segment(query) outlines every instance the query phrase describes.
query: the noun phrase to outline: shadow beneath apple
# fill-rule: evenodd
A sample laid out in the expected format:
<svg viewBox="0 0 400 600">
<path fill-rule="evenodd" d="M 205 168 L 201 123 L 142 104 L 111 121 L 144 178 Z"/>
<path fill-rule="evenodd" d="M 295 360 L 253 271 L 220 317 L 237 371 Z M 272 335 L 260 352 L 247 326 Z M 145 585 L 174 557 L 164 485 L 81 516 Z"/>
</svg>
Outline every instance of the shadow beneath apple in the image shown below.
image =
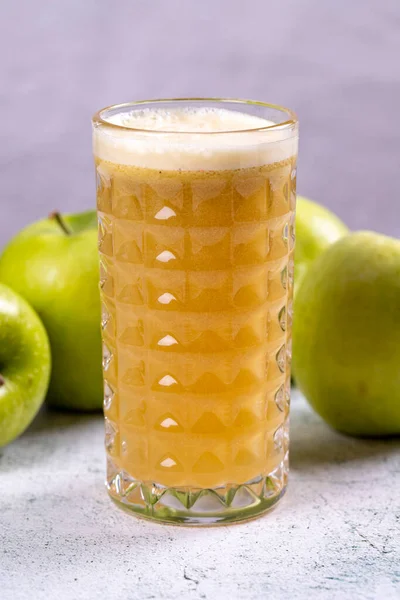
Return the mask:
<svg viewBox="0 0 400 600">
<path fill-rule="evenodd" d="M 33 473 L 35 469 L 46 469 L 52 466 L 52 460 L 57 463 L 56 472 L 62 471 L 63 466 L 75 457 L 78 465 L 81 456 L 88 456 L 87 444 L 89 444 L 89 450 L 96 454 L 97 460 L 101 461 L 101 467 L 97 468 L 103 473 L 104 447 L 104 421 L 102 413 L 83 413 L 63 412 L 52 410 L 44 406 L 24 433 L 8 445 L 0 449 L 0 472 L 5 473 L 23 471 L 27 473 Z"/>
<path fill-rule="evenodd" d="M 82 412 L 64 411 L 51 408 L 44 404 L 31 424 L 24 433 L 24 436 L 33 433 L 37 433 L 46 430 L 60 430 L 72 426 L 86 424 L 96 420 L 98 421 L 103 419 L 103 414 L 101 411 L 95 412 Z"/>
<path fill-rule="evenodd" d="M 293 471 L 309 471 L 315 468 L 334 468 L 339 465 L 352 462 L 371 460 L 375 457 L 381 461 L 384 457 L 400 451 L 400 437 L 386 438 L 355 438 L 340 433 L 332 429 L 302 400 L 295 397 L 292 406 L 290 437 L 290 466 Z"/>
</svg>

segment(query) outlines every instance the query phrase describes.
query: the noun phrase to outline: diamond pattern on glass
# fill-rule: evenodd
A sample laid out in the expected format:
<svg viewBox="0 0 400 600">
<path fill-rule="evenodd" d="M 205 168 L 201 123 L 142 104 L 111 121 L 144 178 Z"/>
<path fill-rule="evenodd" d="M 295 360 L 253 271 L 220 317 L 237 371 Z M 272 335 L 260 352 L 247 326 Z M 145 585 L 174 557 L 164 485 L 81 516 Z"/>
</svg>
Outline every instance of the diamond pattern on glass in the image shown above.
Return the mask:
<svg viewBox="0 0 400 600">
<path fill-rule="evenodd" d="M 218 417 L 218 416 L 210 412 L 206 412 L 195 423 L 192 428 L 192 432 L 198 434 L 219 434 L 225 431 L 226 428 Z"/>
<path fill-rule="evenodd" d="M 284 458 L 267 476 L 258 476 L 243 484 L 231 484 L 219 486 L 214 489 L 176 488 L 144 483 L 136 480 L 124 470 L 119 471 L 109 457 L 107 465 L 107 486 L 111 496 L 120 501 L 127 507 L 145 515 L 150 513 L 156 519 L 165 520 L 166 517 L 179 515 L 189 520 L 192 515 L 195 523 L 195 515 L 213 516 L 224 515 L 226 508 L 243 510 L 260 507 L 264 510 L 272 506 L 281 496 L 286 486 L 288 463 L 288 453 Z M 159 472 L 179 472 L 179 464 L 174 456 L 165 455 L 159 465 Z"/>
<path fill-rule="evenodd" d="M 279 312 L 278 317 L 279 323 L 282 330 L 282 331 L 286 331 L 287 324 L 286 321 L 286 306 L 284 306 Z"/>
<path fill-rule="evenodd" d="M 126 413 L 123 419 L 123 423 L 126 425 L 129 425 L 137 427 L 144 427 L 146 424 L 145 416 L 146 408 L 143 401 L 137 408 L 133 408 Z M 126 444 L 127 446 L 127 441 Z"/>
<path fill-rule="evenodd" d="M 264 264 L 269 253 L 270 249 L 270 240 L 268 223 L 264 223 L 256 227 L 252 226 L 244 226 L 234 229 L 232 234 L 233 254 L 234 265 L 251 265 Z"/>
<path fill-rule="evenodd" d="M 158 256 L 157 254 L 156 260 L 162 263 L 167 263 L 171 261 L 176 260 L 176 256 L 171 252 L 167 250 L 162 251 Z"/>
<path fill-rule="evenodd" d="M 254 502 L 254 496 L 249 489 L 245 486 L 240 486 L 236 492 L 231 502 L 230 506 L 233 508 L 242 508 L 246 507 L 250 505 Z"/>
<path fill-rule="evenodd" d="M 264 497 L 269 498 L 267 497 L 275 496 L 278 491 L 283 488 L 284 482 L 285 470 L 282 464 L 279 464 L 269 475 L 266 479 L 265 486 Z"/>
<path fill-rule="evenodd" d="M 105 343 L 103 343 L 103 356 L 102 363 L 104 372 L 106 372 L 108 369 L 113 358 L 113 355 L 111 351 Z"/>
<path fill-rule="evenodd" d="M 109 268 L 107 264 L 107 260 L 105 256 L 100 260 L 99 267 L 100 272 L 99 283 L 100 289 L 102 293 L 105 297 L 112 297 L 114 293 L 114 279 L 110 273 Z"/>
<path fill-rule="evenodd" d="M 255 457 L 253 453 L 246 449 L 243 449 L 239 450 L 234 459 L 234 461 L 235 465 L 240 466 L 238 467 L 254 464 L 255 460 Z"/>
<path fill-rule="evenodd" d="M 183 470 L 183 468 L 177 457 L 170 455 L 165 455 L 159 462 L 157 466 L 155 467 L 159 470 L 165 470 L 163 469 L 170 471 L 179 472 Z"/>
<path fill-rule="evenodd" d="M 292 358 L 292 338 L 288 339 L 286 346 L 286 354 L 287 360 L 290 364 L 290 362 Z"/>
<path fill-rule="evenodd" d="M 144 327 L 143 320 L 139 319 L 135 325 L 128 326 L 120 333 L 118 340 L 124 344 L 134 346 L 144 346 Z"/>
<path fill-rule="evenodd" d="M 118 260 L 125 262 L 132 263 L 136 263 L 140 264 L 142 261 L 142 253 L 138 245 L 135 241 L 126 241 L 121 244 L 117 252 L 117 256 Z"/>
<path fill-rule="evenodd" d="M 284 344 L 279 350 L 276 356 L 276 360 L 279 370 L 283 373 L 285 372 L 286 368 L 286 347 Z"/>
<path fill-rule="evenodd" d="M 158 297 L 158 302 L 163 305 L 168 305 L 172 303 L 170 302 L 177 302 L 177 298 L 172 294 L 168 292 L 165 292 Z"/>
<path fill-rule="evenodd" d="M 164 206 L 156 213 L 154 218 L 157 220 L 162 221 L 166 221 L 176 216 L 176 212 L 168 206 Z"/>
<path fill-rule="evenodd" d="M 109 383 L 105 380 L 104 383 L 104 398 L 103 402 L 104 410 L 107 411 L 111 408 L 111 406 L 114 396 L 114 391 Z"/>
<path fill-rule="evenodd" d="M 104 330 L 107 326 L 109 322 L 110 318 L 107 308 L 105 304 L 102 304 L 101 315 L 101 328 Z"/>
<path fill-rule="evenodd" d="M 168 334 L 168 335 L 163 336 L 162 338 L 158 340 L 157 345 L 163 347 L 169 347 L 176 345 L 180 344 L 179 343 L 176 339 L 176 338 Z"/>
<path fill-rule="evenodd" d="M 166 413 L 161 417 L 155 427 L 157 430 L 165 432 L 166 431 L 173 433 L 181 433 L 185 430 L 180 423 L 175 419 L 171 413 Z"/>
<path fill-rule="evenodd" d="M 112 213 L 112 206 L 111 177 L 105 168 L 100 165 L 98 165 L 96 169 L 96 182 L 97 194 L 98 210 L 104 213 Z"/>
<path fill-rule="evenodd" d="M 288 270 L 287 268 L 289 287 L 291 288 L 293 287 L 294 279 L 294 259 L 291 255 L 288 261 Z"/>
<path fill-rule="evenodd" d="M 106 450 L 109 454 L 114 455 L 116 450 L 116 437 L 118 432 L 118 428 L 116 424 L 112 422 L 105 416 L 105 444 Z"/>
<path fill-rule="evenodd" d="M 290 223 L 286 222 L 283 227 L 282 232 L 282 239 L 285 245 L 289 244 L 288 243 L 289 233 L 289 224 Z"/>
<path fill-rule="evenodd" d="M 288 272 L 287 266 L 286 266 L 282 269 L 281 274 L 281 280 L 282 286 L 286 291 L 287 286 Z"/>
<path fill-rule="evenodd" d="M 120 292 L 117 297 L 117 300 L 122 303 L 136 305 L 144 305 L 144 300 L 143 283 L 140 279 L 135 283 L 128 284 L 122 287 Z"/>
<path fill-rule="evenodd" d="M 113 246 L 112 225 L 112 221 L 107 217 L 98 215 L 98 244 L 99 252 L 107 256 L 113 256 Z"/>
<path fill-rule="evenodd" d="M 279 452 L 282 449 L 284 441 L 284 429 L 282 425 L 278 427 L 278 428 L 275 432 L 273 438 L 275 451 Z"/>
<path fill-rule="evenodd" d="M 141 194 L 140 190 L 137 190 L 137 194 L 114 194 L 113 201 L 113 211 L 114 215 L 121 219 L 140 221 L 143 221 L 143 213 L 141 201 Z"/>
<path fill-rule="evenodd" d="M 199 458 L 193 466 L 193 473 L 213 473 L 222 471 L 224 468 L 224 466 L 220 459 L 214 454 L 211 452 L 204 452 Z"/>
<path fill-rule="evenodd" d="M 275 395 L 275 402 L 277 406 L 281 412 L 284 412 L 286 407 L 286 402 L 285 387 L 283 383 L 278 390 Z"/>
<path fill-rule="evenodd" d="M 206 505 L 225 507 L 235 501 L 246 506 L 260 499 L 276 497 L 280 492 L 278 473 L 273 473 L 282 459 L 288 428 L 283 426 L 289 398 L 286 384 L 290 345 L 286 335 L 291 323 L 292 250 L 294 241 L 293 191 L 290 176 L 295 167 L 283 164 L 269 174 L 233 175 L 230 181 L 216 173 L 213 185 L 201 175 L 194 179 L 185 173 L 180 180 L 155 174 L 154 181 L 144 181 L 139 170 L 134 174 L 107 172 L 112 166 L 100 165 L 103 170 L 98 176 L 100 283 L 102 297 L 103 367 L 106 378 L 104 401 L 109 420 L 107 427 L 109 456 L 120 452 L 118 473 L 110 470 L 110 490 L 129 504 L 166 509 L 167 501 L 185 510 Z M 225 488 L 222 483 L 231 481 L 254 482 Z M 146 486 L 143 481 L 160 481 L 160 488 Z M 214 494 L 203 494 L 202 488 L 218 487 Z M 278 442 L 281 448 L 279 455 L 271 450 Z M 274 481 L 274 491 L 265 495 L 269 485 Z M 180 486 L 191 486 L 191 492 L 182 492 Z M 272 476 L 266 477 L 266 459 Z"/>
<path fill-rule="evenodd" d="M 289 250 L 293 250 L 293 249 L 295 245 L 295 213 L 293 212 L 290 217 L 289 222 Z"/>
</svg>

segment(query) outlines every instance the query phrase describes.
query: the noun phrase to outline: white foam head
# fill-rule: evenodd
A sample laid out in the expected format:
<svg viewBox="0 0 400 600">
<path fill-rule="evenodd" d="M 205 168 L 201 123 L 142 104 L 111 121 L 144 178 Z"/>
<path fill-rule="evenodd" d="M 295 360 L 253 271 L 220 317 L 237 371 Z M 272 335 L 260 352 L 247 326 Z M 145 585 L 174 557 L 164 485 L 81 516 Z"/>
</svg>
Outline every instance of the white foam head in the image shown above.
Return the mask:
<svg viewBox="0 0 400 600">
<path fill-rule="evenodd" d="M 287 127 L 273 127 L 273 122 L 253 115 L 220 108 L 180 108 L 171 110 L 161 109 L 135 109 L 129 112 L 123 112 L 109 117 L 106 122 L 120 127 L 114 127 L 95 123 L 93 133 L 94 154 L 100 159 L 124 165 L 166 170 L 227 170 L 260 166 L 284 160 L 296 154 L 297 150 L 297 132 L 290 131 Z"/>
</svg>

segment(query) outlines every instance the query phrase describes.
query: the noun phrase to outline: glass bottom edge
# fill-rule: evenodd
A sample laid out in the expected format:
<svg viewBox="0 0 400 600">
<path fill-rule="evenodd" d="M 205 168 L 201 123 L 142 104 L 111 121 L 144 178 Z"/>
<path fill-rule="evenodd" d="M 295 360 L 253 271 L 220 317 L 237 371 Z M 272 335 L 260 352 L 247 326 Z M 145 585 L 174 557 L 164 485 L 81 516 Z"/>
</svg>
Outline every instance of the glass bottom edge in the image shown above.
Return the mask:
<svg viewBox="0 0 400 600">
<path fill-rule="evenodd" d="M 287 484 L 287 466 L 283 463 L 267 476 L 261 475 L 243 484 L 222 486 L 204 489 L 196 488 L 180 488 L 168 487 L 152 482 L 143 482 L 135 480 L 123 472 L 116 472 L 106 483 L 107 490 L 111 498 L 117 506 L 125 511 L 150 521 L 175 525 L 198 526 L 214 526 L 237 523 L 254 519 L 274 508 L 285 493 Z"/>
</svg>

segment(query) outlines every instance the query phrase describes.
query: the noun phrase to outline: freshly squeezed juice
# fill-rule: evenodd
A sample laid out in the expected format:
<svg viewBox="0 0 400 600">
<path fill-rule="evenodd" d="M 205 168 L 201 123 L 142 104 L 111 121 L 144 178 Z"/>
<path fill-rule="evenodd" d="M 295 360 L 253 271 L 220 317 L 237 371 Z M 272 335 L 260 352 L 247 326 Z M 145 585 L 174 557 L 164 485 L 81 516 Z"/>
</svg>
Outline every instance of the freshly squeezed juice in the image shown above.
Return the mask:
<svg viewBox="0 0 400 600">
<path fill-rule="evenodd" d="M 291 300 L 293 276 L 295 184 L 295 155 L 278 145 L 274 151 L 252 153 L 244 147 L 234 153 L 229 147 L 208 155 L 192 153 L 186 161 L 181 147 L 164 150 L 162 154 L 130 152 L 115 138 L 112 145 L 100 135 L 95 143 L 101 286 L 104 384 L 105 388 L 106 446 L 109 459 L 109 474 L 117 494 L 135 481 L 166 488 L 183 489 L 212 489 L 264 480 L 271 474 L 270 485 L 284 486 L 287 466 Z M 230 120 L 235 126 L 250 116 L 238 113 L 224 114 L 213 113 L 213 123 Z M 179 153 L 176 168 L 172 150 Z M 163 114 L 152 115 L 162 122 Z"/>
</svg>

